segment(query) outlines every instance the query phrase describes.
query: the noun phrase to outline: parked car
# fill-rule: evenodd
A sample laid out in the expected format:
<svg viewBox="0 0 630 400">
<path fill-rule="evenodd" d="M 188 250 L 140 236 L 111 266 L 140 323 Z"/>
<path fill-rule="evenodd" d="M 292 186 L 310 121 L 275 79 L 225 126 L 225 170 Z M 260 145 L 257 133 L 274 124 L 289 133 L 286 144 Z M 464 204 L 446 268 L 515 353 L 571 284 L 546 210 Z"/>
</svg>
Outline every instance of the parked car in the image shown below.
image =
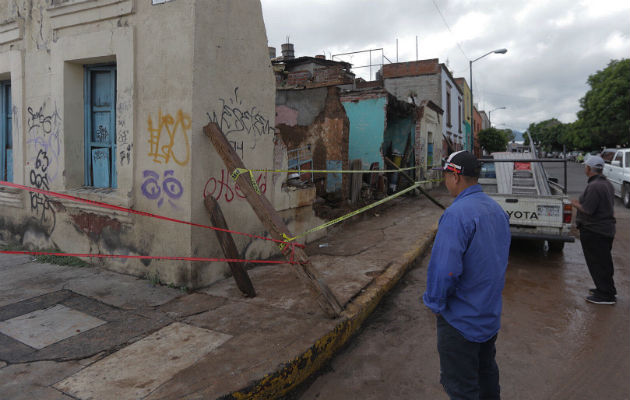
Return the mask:
<svg viewBox="0 0 630 400">
<path fill-rule="evenodd" d="M 630 208 L 630 148 L 625 148 L 623 149 L 605 149 L 601 154 L 601 155 L 605 162 L 604 170 L 603 172 L 614 188 L 615 195 L 621 198 L 623 203 L 626 208 Z"/>
</svg>

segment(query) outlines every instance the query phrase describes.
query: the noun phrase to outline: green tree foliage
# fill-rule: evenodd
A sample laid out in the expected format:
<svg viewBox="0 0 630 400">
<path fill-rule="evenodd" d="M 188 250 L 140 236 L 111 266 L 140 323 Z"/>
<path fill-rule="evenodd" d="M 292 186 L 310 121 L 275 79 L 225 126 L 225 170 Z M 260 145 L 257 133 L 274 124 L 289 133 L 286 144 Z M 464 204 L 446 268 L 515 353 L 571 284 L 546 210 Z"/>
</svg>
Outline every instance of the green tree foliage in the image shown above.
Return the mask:
<svg viewBox="0 0 630 400">
<path fill-rule="evenodd" d="M 541 146 L 545 151 L 549 151 L 553 149 L 557 150 L 561 150 L 563 144 L 566 144 L 566 126 L 558 120 L 554 118 L 537 123 L 530 124 L 527 131 L 529 136 L 537 145 Z"/>
<path fill-rule="evenodd" d="M 526 131 L 524 134 L 523 132 L 524 146 L 529 146 L 530 142 L 529 134 Z"/>
<path fill-rule="evenodd" d="M 573 133 L 574 142 L 587 144 L 594 148 L 628 144 L 630 135 L 630 59 L 624 59 L 620 61 L 612 60 L 605 69 L 598 71 L 589 77 L 587 82 L 591 88 L 580 101 L 581 111 L 578 112 L 578 119 L 579 123 Z"/>
<path fill-rule="evenodd" d="M 612 60 L 606 68 L 590 76 L 587 81 L 590 89 L 580 101 L 581 110 L 577 113 L 578 119 L 572 123 L 564 124 L 554 118 L 544 121 L 530 124 L 527 132 L 530 139 L 547 151 L 554 150 L 561 150 L 564 144 L 568 150 L 575 149 L 590 150 L 605 147 L 613 147 L 617 145 L 627 146 L 630 142 L 630 59 L 624 59 L 620 61 Z"/>
<path fill-rule="evenodd" d="M 508 129 L 506 130 L 500 130 L 492 127 L 479 131 L 478 136 L 479 144 L 487 151 L 491 153 L 496 152 L 506 151 L 507 146 L 508 142 L 514 138 L 512 131 Z"/>
</svg>

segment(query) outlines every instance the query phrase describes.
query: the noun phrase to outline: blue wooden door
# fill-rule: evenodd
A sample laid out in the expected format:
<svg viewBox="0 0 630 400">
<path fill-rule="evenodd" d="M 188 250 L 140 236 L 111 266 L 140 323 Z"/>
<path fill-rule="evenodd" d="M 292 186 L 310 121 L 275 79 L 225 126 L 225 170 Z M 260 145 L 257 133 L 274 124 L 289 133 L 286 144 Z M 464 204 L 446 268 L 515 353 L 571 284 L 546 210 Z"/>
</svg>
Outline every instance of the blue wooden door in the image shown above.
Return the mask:
<svg viewBox="0 0 630 400">
<path fill-rule="evenodd" d="M 115 157 L 116 153 L 116 134 L 115 130 L 116 122 L 115 110 L 116 96 L 116 68 L 113 64 L 105 66 L 86 66 L 85 98 L 86 102 L 85 111 L 86 118 L 85 153 L 85 185 L 102 188 L 107 187 L 116 187 Z"/>
<path fill-rule="evenodd" d="M 428 143 L 427 148 L 427 168 L 431 168 L 433 165 L 433 143 Z"/>
<path fill-rule="evenodd" d="M 0 82 L 0 180 L 12 182 L 13 180 L 13 168 L 12 145 L 12 112 L 11 89 L 10 81 Z"/>
<path fill-rule="evenodd" d="M 326 192 L 329 193 L 335 192 L 341 189 L 342 183 L 342 178 L 341 173 L 327 173 L 326 178 Z M 342 162 L 338 160 L 326 160 L 326 170 L 342 170 Z"/>
</svg>

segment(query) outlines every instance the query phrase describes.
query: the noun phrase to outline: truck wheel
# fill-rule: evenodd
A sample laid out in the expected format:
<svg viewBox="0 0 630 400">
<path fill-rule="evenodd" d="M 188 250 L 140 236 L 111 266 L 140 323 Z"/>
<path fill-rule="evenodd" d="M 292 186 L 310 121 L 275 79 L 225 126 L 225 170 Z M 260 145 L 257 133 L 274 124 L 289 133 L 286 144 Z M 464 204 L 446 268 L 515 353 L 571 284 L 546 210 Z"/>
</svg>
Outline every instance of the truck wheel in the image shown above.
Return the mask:
<svg viewBox="0 0 630 400">
<path fill-rule="evenodd" d="M 549 251 L 552 252 L 559 252 L 563 250 L 565 243 L 566 242 L 560 241 L 548 241 Z"/>
<path fill-rule="evenodd" d="M 624 183 L 622 189 L 622 199 L 623 203 L 626 208 L 630 208 L 630 184 L 626 183 Z"/>
</svg>

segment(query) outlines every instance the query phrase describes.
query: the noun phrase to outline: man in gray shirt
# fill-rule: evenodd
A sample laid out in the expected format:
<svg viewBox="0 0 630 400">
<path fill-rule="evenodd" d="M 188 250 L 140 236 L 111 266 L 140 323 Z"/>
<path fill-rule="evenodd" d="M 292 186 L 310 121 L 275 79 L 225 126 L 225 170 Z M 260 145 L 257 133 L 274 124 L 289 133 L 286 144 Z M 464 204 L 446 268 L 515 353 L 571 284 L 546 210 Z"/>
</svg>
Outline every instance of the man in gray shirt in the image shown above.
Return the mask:
<svg viewBox="0 0 630 400">
<path fill-rule="evenodd" d="M 585 173 L 588 178 L 588 183 L 583 193 L 578 200 L 572 200 L 572 204 L 577 210 L 576 225 L 580 232 L 580 240 L 588 268 L 596 287 L 590 290 L 590 295 L 586 297 L 587 301 L 596 304 L 616 304 L 616 291 L 613 278 L 614 269 L 611 251 L 615 233 L 614 202 L 614 189 L 606 177 L 602 175 L 604 160 L 598 156 L 594 156 L 585 161 Z"/>
</svg>

